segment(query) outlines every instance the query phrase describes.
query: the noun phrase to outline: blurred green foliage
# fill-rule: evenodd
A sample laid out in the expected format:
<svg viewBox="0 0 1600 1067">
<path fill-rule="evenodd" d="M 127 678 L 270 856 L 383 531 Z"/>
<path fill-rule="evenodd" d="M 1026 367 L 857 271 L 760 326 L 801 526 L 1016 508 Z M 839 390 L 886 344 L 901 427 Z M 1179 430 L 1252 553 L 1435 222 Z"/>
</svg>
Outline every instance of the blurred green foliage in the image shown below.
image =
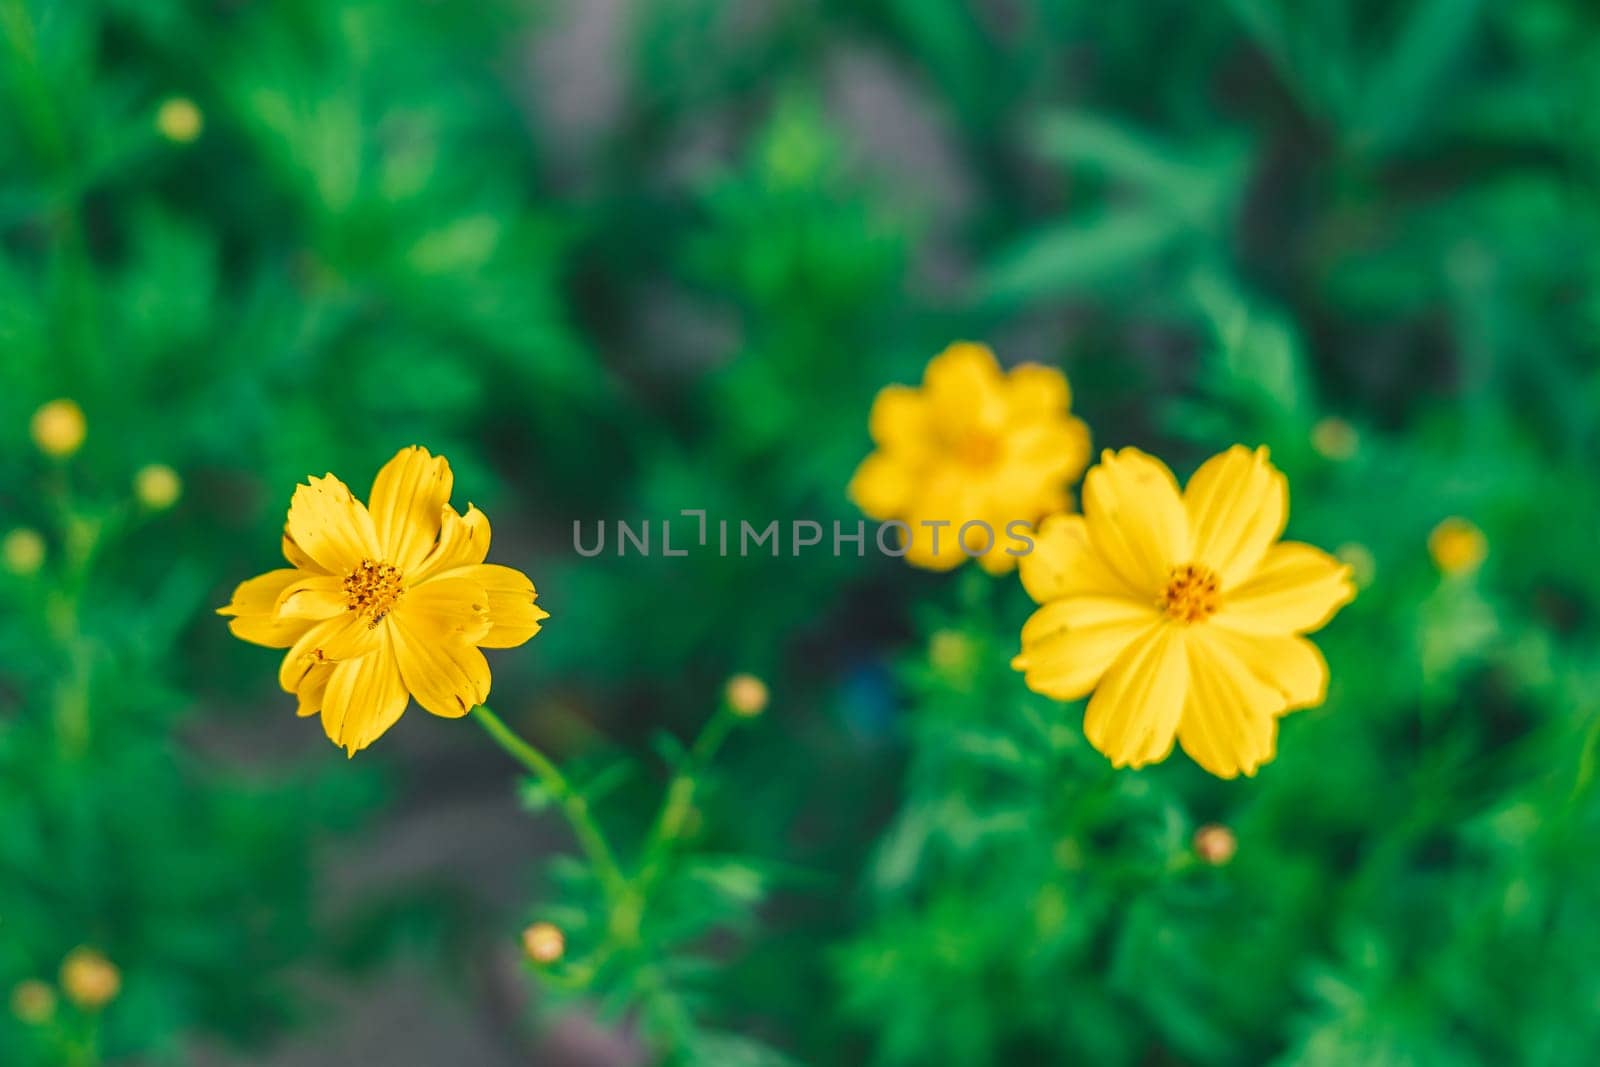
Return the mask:
<svg viewBox="0 0 1600 1067">
<path fill-rule="evenodd" d="M 775 692 L 766 721 L 729 741 L 643 920 L 642 955 L 590 989 L 689 1062 L 1008 1063 L 1582 1064 L 1600 1047 L 1600 875 L 1590 858 L 1600 826 L 1600 573 L 1592 566 L 1600 520 L 1599 14 L 1580 0 L 1097 4 L 1082 0 L 385 4 L 370 0 L 0 0 L 0 526 L 43 533 L 44 565 L 0 578 L 0 988 L 53 975 L 74 945 L 94 944 L 122 969 L 123 994 L 98 1015 L 63 1004 L 49 1026 L 0 1012 L 0 1063 L 182 1059 L 197 1033 L 266 1038 L 295 1022 L 283 970 L 329 964 L 312 847 L 377 803 L 372 774 L 331 750 L 271 767 L 229 756 L 262 718 L 291 717 L 265 654 L 232 641 L 208 610 L 272 561 L 291 485 L 329 469 L 353 482 L 411 441 L 450 456 L 460 488 L 494 518 L 497 556 L 532 573 L 553 619 L 528 648 L 495 658 L 495 705 L 562 755 L 630 856 L 648 842 L 646 816 L 684 755 L 644 739 L 695 730 L 730 671 L 758 671 Z M 1066 369 L 1098 444 L 1146 446 L 1183 473 L 1229 442 L 1267 443 L 1293 485 L 1292 535 L 1362 560 L 1366 587 L 1320 641 L 1334 670 L 1328 705 L 1285 720 L 1277 760 L 1252 781 L 1216 782 L 1182 760 L 1119 775 L 1083 742 L 1080 710 L 1033 697 L 1007 665 L 1029 605 L 1014 581 L 922 574 L 872 555 L 578 557 L 572 522 L 663 520 L 694 507 L 716 519 L 856 521 L 842 488 L 864 453 L 870 397 L 958 336 Z M 550 863 L 529 914 L 559 917 L 580 950 L 597 912 L 590 870 Z M 59 395 L 84 407 L 89 435 L 76 456 L 45 460 L 28 439 L 31 412 Z M 1427 554 L 1428 532 L 1454 514 L 1483 529 L 1490 552 L 1481 570 L 1442 577 Z M 178 469 L 186 494 L 170 513 L 137 508 L 130 483 L 150 461 Z M 1238 857 L 1211 867 L 1191 844 L 1205 822 L 1231 827 Z M 193 100 L 200 128 L 163 127 L 163 102 Z M 520 915 L 487 919 L 509 942 Z"/>
</svg>

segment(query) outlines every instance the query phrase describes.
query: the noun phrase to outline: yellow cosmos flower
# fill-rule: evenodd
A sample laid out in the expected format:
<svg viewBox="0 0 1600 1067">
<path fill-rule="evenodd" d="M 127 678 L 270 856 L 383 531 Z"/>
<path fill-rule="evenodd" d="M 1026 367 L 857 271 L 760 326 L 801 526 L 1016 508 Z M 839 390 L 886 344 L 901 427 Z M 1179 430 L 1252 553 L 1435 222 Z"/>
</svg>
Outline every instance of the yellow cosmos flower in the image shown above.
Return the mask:
<svg viewBox="0 0 1600 1067">
<path fill-rule="evenodd" d="M 1321 652 L 1302 635 L 1322 627 L 1354 594 L 1348 567 L 1310 545 L 1279 541 L 1287 519 L 1287 483 L 1265 451 L 1235 447 L 1205 462 L 1182 493 L 1168 467 L 1136 449 L 1108 452 L 1084 480 L 1083 516 L 1057 516 L 1042 523 L 1035 550 L 1021 561 L 1022 584 L 1041 607 L 1022 628 L 1022 652 L 1014 661 L 1031 689 L 1059 700 L 1075 700 L 1092 693 L 1085 716 L 1085 736 L 1118 767 L 1137 767 L 1165 759 L 1176 740 L 1197 763 L 1220 778 L 1252 773 L 1274 756 L 1279 716 L 1323 702 L 1329 673 Z"/>
<path fill-rule="evenodd" d="M 374 741 L 399 719 L 412 697 L 430 713 L 459 718 L 488 698 L 491 676 L 481 649 L 518 646 L 537 633 L 547 613 L 536 606 L 536 590 L 527 576 L 512 568 L 484 563 L 490 540 L 489 520 L 473 506 L 462 516 L 448 504 L 454 479 L 448 462 L 418 446 L 401 450 L 377 475 L 366 507 L 332 474 L 297 487 L 289 507 L 282 549 L 292 567 L 271 571 L 239 585 L 230 604 L 220 610 L 236 637 L 269 647 L 287 648 L 278 679 L 284 690 L 298 695 L 300 716 L 320 713 L 327 736 L 352 755 Z"/>
<path fill-rule="evenodd" d="M 1021 548 L 1006 532 L 1012 521 L 1031 523 L 1070 506 L 1068 487 L 1084 471 L 1090 455 L 1087 425 L 1069 413 L 1071 396 L 1067 380 L 1058 369 L 1026 364 L 1005 373 L 987 346 L 957 342 L 927 364 L 921 388 L 890 386 L 880 391 L 871 410 L 869 429 L 877 449 L 862 462 L 849 485 L 849 497 L 870 517 L 879 521 L 897 520 L 909 525 L 906 558 L 916 566 L 947 571 L 974 557 L 993 574 L 1008 572 L 1018 559 L 1005 550 Z M 962 527 L 969 523 L 985 524 L 969 528 L 964 542 L 957 542 Z"/>
</svg>

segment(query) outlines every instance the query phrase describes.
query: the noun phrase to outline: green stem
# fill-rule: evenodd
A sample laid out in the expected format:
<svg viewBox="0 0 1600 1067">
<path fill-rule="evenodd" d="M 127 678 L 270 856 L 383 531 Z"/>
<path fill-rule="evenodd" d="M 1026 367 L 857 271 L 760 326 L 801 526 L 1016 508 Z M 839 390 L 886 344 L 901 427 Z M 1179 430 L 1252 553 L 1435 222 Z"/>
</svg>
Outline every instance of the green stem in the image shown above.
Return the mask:
<svg viewBox="0 0 1600 1067">
<path fill-rule="evenodd" d="M 727 707 L 722 707 L 708 722 L 670 783 L 659 815 L 647 839 L 639 872 L 633 885 L 639 897 L 646 897 L 661 872 L 673 843 L 680 837 L 692 809 L 694 798 L 706 769 L 738 720 Z"/>
<path fill-rule="evenodd" d="M 582 850 L 592 865 L 609 905 L 615 910 L 627 892 L 628 884 L 603 833 L 593 817 L 585 798 L 575 790 L 552 760 L 516 734 L 488 706 L 480 705 L 472 710 L 472 715 L 499 746 L 537 777 L 559 804 Z"/>
</svg>

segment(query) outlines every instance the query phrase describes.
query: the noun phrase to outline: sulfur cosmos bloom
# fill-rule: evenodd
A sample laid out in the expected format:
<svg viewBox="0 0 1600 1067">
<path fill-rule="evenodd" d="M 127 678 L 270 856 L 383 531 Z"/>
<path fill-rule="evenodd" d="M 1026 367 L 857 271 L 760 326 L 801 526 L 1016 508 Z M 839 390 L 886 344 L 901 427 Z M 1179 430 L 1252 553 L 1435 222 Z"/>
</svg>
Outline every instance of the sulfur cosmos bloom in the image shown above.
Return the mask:
<svg viewBox="0 0 1600 1067">
<path fill-rule="evenodd" d="M 1018 559 L 1006 551 L 1023 549 L 1007 532 L 1013 522 L 1031 523 L 1070 506 L 1069 485 L 1081 475 L 1089 460 L 1089 432 L 1084 422 L 1070 414 L 1071 389 L 1059 369 L 1025 364 L 1005 373 L 987 346 L 957 342 L 927 364 L 921 388 L 896 385 L 880 390 L 871 410 L 868 428 L 877 449 L 860 464 L 849 485 L 849 497 L 873 520 L 905 522 L 906 558 L 916 566 L 947 571 L 974 557 L 989 573 L 1007 573 Z"/>
<path fill-rule="evenodd" d="M 1041 607 L 1022 627 L 1022 651 L 1013 662 L 1033 691 L 1071 701 L 1091 693 L 1084 724 L 1087 739 L 1117 767 L 1137 767 L 1165 759 L 1176 741 L 1201 767 L 1223 778 L 1252 774 L 1275 755 L 1278 718 L 1289 711 L 1319 705 L 1325 698 L 1329 670 L 1318 648 L 1303 635 L 1321 628 L 1355 594 L 1348 567 L 1311 545 L 1279 541 L 1287 519 L 1287 480 L 1269 461 L 1267 450 L 1236 446 L 1204 463 L 1182 493 L 1167 466 L 1136 449 L 1108 452 L 1084 480 L 1082 516 L 1055 516 L 1042 524 L 1034 551 L 1020 562 L 1022 584 Z"/>
<path fill-rule="evenodd" d="M 462 516 L 448 503 L 454 479 L 448 462 L 419 447 L 404 448 L 378 472 L 365 506 L 332 473 L 296 487 L 288 512 L 281 550 L 292 567 L 273 570 L 241 584 L 220 614 L 230 617 L 230 631 L 246 641 L 287 650 L 278 675 L 284 691 L 297 694 L 302 717 L 320 713 L 327 736 L 351 755 L 370 744 L 398 720 L 412 698 L 435 715 L 458 718 L 486 700 L 492 676 L 480 648 L 513 648 L 536 634 L 547 613 L 538 607 L 531 579 L 516 569 L 484 563 L 490 541 L 489 521 L 473 506 Z"/>
</svg>

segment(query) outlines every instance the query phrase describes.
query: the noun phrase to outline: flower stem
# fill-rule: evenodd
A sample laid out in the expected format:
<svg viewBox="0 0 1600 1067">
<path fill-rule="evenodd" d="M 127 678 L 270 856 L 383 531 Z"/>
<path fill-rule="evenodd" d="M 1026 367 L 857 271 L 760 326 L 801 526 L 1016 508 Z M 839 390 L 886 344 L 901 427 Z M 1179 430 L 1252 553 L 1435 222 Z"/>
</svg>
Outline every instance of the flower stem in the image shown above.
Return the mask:
<svg viewBox="0 0 1600 1067">
<path fill-rule="evenodd" d="M 587 802 L 549 757 L 516 734 L 485 704 L 474 708 L 471 714 L 499 746 L 537 777 L 559 804 L 581 848 L 594 870 L 609 904 L 615 909 L 627 891 L 627 882 L 603 833 L 591 814 Z"/>
<path fill-rule="evenodd" d="M 694 798 L 705 771 L 738 719 L 728 708 L 723 707 L 707 723 L 670 783 L 659 814 L 648 836 L 638 874 L 634 883 L 641 896 L 647 896 L 664 865 L 673 843 L 681 834 L 691 812 Z"/>
</svg>

